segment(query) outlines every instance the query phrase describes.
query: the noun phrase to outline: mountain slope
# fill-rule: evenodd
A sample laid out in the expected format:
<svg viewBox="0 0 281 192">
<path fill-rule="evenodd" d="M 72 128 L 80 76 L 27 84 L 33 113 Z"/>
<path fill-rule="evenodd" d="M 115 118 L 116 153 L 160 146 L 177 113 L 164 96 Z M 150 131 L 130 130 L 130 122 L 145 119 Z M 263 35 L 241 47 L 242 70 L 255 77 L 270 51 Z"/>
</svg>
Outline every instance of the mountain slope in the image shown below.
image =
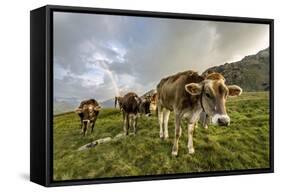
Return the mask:
<svg viewBox="0 0 281 192">
<path fill-rule="evenodd" d="M 53 111 L 55 115 L 58 114 L 67 112 L 72 111 L 74 111 L 75 108 L 77 108 L 80 102 L 78 99 L 74 98 L 54 98 L 53 105 Z"/>
<path fill-rule="evenodd" d="M 269 65 L 270 67 L 269 60 L 269 48 L 257 52 L 257 54 L 244 57 L 241 61 L 230 63 L 226 63 L 223 65 L 212 67 L 206 70 L 203 74 L 207 74 L 209 72 L 218 72 L 223 74 L 226 79 L 227 84 L 234 84 L 238 85 L 242 87 L 244 91 L 261 91 L 265 90 L 265 91 L 269 90 Z"/>
<path fill-rule="evenodd" d="M 109 99 L 100 103 L 100 105 L 104 108 L 113 108 L 114 107 L 115 99 L 116 98 L 112 98 L 110 99 Z"/>
</svg>

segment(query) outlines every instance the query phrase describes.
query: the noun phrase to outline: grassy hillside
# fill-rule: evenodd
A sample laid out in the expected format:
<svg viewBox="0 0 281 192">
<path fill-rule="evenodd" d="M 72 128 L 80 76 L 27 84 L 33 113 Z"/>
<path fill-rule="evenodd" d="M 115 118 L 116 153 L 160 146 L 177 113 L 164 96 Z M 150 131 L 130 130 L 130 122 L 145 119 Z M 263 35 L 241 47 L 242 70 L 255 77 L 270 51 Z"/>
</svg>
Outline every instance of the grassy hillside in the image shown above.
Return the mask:
<svg viewBox="0 0 281 192">
<path fill-rule="evenodd" d="M 117 109 L 103 109 L 97 121 L 93 134 L 83 137 L 80 133 L 78 116 L 73 113 L 58 115 L 54 117 L 54 180 L 82 179 L 126 176 L 166 174 L 197 172 L 244 169 L 263 168 L 269 168 L 269 100 L 268 92 L 253 92 L 251 93 L 243 93 L 240 97 L 234 98 L 229 98 L 227 103 L 228 113 L 231 118 L 231 125 L 228 127 L 220 127 L 210 126 L 207 131 L 200 126 L 195 130 L 194 139 L 195 154 L 189 155 L 187 151 L 187 135 L 186 122 L 183 122 L 183 134 L 180 140 L 179 157 L 173 157 L 171 153 L 174 135 L 174 127 L 173 122 L 174 118 L 172 112 L 169 124 L 169 132 L 170 138 L 164 141 L 159 138 L 159 129 L 156 116 L 155 115 L 149 118 L 143 117 L 139 120 L 138 127 L 138 132 L 136 136 L 130 136 L 120 140 L 102 144 L 90 149 L 83 151 L 76 151 L 79 147 L 94 140 L 110 136 L 113 137 L 123 131 L 122 126 L 122 115 Z"/>
<path fill-rule="evenodd" d="M 270 63 L 269 56 L 270 56 L 269 52 L 269 48 L 257 52 L 257 54 L 244 57 L 242 60 L 235 62 L 231 63 L 227 63 L 223 65 L 217 66 L 212 67 L 206 70 L 204 73 L 211 72 L 218 72 L 222 74 L 225 78 L 227 84 L 235 84 L 240 86 L 245 91 L 269 91 L 269 71 Z"/>
</svg>

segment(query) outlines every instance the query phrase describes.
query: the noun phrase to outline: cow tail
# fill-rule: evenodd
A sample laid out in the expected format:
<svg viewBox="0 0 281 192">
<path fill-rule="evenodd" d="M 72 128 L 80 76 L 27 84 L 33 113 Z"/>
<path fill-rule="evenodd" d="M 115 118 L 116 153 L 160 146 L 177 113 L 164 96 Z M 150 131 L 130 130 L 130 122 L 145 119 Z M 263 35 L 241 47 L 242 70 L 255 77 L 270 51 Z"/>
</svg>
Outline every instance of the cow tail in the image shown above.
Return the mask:
<svg viewBox="0 0 281 192">
<path fill-rule="evenodd" d="M 116 108 L 117 102 L 117 97 L 115 97 L 115 103 L 114 101 L 115 105 L 115 109 Z"/>
<path fill-rule="evenodd" d="M 155 113 L 158 119 L 158 106 L 159 102 L 158 104 L 159 100 L 160 95 L 159 97 L 160 94 L 159 91 L 157 91 L 155 101 L 156 99 L 156 109 Z M 157 87 L 158 89 L 158 86 Z"/>
</svg>

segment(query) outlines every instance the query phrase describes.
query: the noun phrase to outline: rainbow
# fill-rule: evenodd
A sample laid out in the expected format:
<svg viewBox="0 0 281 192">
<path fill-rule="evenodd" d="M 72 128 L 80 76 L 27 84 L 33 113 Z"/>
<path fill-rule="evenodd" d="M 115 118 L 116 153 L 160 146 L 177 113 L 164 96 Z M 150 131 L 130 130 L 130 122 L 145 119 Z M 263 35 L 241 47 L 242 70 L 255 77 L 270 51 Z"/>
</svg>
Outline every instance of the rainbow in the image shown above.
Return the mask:
<svg viewBox="0 0 281 192">
<path fill-rule="evenodd" d="M 99 63 L 102 69 L 104 70 L 111 80 L 114 90 L 115 94 L 115 96 L 120 96 L 120 90 L 117 84 L 112 71 L 110 70 L 108 66 L 104 61 L 100 61 Z"/>
</svg>

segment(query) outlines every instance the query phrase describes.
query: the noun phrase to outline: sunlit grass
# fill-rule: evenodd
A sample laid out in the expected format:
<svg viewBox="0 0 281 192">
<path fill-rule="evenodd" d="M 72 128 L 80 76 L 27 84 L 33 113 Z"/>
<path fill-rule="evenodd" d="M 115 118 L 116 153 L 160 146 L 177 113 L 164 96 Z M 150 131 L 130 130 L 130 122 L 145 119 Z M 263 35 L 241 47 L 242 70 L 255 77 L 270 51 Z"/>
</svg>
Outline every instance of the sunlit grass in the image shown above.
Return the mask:
<svg viewBox="0 0 281 192">
<path fill-rule="evenodd" d="M 130 136 L 126 138 L 99 145 L 94 148 L 83 151 L 76 151 L 79 147 L 94 140 L 106 137 L 113 137 L 123 131 L 122 124 L 122 116 L 119 110 L 113 109 L 103 109 L 98 119 L 93 133 L 83 137 L 80 133 L 78 116 L 74 113 L 70 113 L 59 115 L 54 117 L 54 180 L 85 179 L 125 176 L 131 176 L 165 174 L 199 172 L 246 169 L 265 168 L 269 168 L 269 99 L 268 92 L 253 92 L 249 93 L 244 93 L 239 97 L 233 98 L 229 98 L 227 105 L 228 113 L 231 118 L 231 124 L 227 127 L 220 127 L 210 126 L 207 131 L 200 126 L 195 130 L 194 139 L 195 154 L 189 155 L 187 149 L 187 137 L 186 122 L 182 122 L 183 132 L 180 142 L 179 157 L 173 157 L 171 153 L 174 135 L 173 114 L 172 112 L 169 124 L 169 132 L 170 138 L 164 141 L 159 138 L 159 129 L 156 114 L 149 118 L 141 117 L 138 123 L 138 131 L 136 136 Z"/>
</svg>

